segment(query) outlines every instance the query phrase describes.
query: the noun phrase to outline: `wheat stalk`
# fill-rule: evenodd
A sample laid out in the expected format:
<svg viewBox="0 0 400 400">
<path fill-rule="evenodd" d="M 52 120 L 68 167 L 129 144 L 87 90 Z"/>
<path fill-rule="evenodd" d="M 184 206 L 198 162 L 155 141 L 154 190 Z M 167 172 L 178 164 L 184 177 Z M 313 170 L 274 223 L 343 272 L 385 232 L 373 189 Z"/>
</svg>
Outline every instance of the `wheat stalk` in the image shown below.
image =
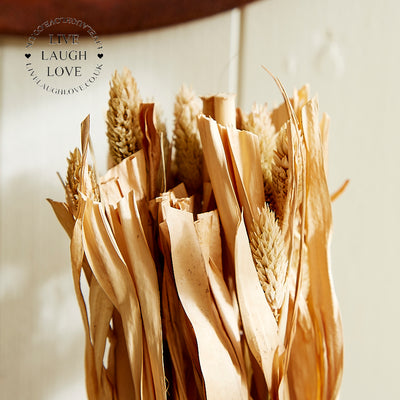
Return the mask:
<svg viewBox="0 0 400 400">
<path fill-rule="evenodd" d="M 273 210 L 266 204 L 260 212 L 258 220 L 253 222 L 253 228 L 249 235 L 251 249 L 259 280 L 265 294 L 265 296 L 277 321 L 279 318 L 279 312 L 282 306 L 284 300 L 286 288 L 286 274 L 288 266 L 288 262 L 286 257 L 284 241 L 281 230 Z"/>
<path fill-rule="evenodd" d="M 67 159 L 68 166 L 67 169 L 66 181 L 65 185 L 66 201 L 69 207 L 75 215 L 78 208 L 78 204 L 80 196 L 81 177 L 82 161 L 82 157 L 79 149 L 75 148 L 73 152 L 70 152 L 70 155 Z M 92 192 L 94 200 L 99 201 L 100 199 L 99 189 L 96 177 L 95 172 L 91 166 L 89 166 L 88 169 L 89 176 L 91 183 Z"/>
<path fill-rule="evenodd" d="M 202 107 L 200 99 L 196 96 L 192 90 L 183 85 L 177 95 L 174 110 L 175 121 L 173 135 L 173 142 L 175 149 L 175 162 L 177 169 L 177 178 L 184 183 L 189 192 L 196 192 L 201 188 L 202 182 L 202 152 L 199 132 L 197 124 L 197 117 L 201 111 Z"/>
<path fill-rule="evenodd" d="M 109 149 L 111 157 L 114 163 L 117 164 L 140 149 L 142 145 L 142 133 L 139 122 L 139 111 L 142 100 L 135 80 L 129 70 L 125 68 L 120 75 L 116 70 L 110 83 L 110 91 L 109 108 L 107 112 L 107 135 L 109 143 Z"/>
<path fill-rule="evenodd" d="M 276 216 L 281 223 L 284 218 L 284 213 L 288 189 L 288 173 L 289 169 L 288 152 L 288 147 L 287 124 L 284 124 L 281 128 L 276 139 L 276 147 L 274 152 L 273 161 L 271 168 L 272 178 L 272 183 L 271 187 L 272 197 L 271 202 L 276 214 Z"/>
<path fill-rule="evenodd" d="M 67 160 L 68 165 L 67 172 L 65 188 L 66 196 L 66 201 L 70 209 L 75 212 L 77 209 L 79 197 L 80 175 L 81 167 L 82 165 L 81 154 L 78 148 L 75 148 L 73 152 L 70 152 L 70 156 Z"/>
</svg>

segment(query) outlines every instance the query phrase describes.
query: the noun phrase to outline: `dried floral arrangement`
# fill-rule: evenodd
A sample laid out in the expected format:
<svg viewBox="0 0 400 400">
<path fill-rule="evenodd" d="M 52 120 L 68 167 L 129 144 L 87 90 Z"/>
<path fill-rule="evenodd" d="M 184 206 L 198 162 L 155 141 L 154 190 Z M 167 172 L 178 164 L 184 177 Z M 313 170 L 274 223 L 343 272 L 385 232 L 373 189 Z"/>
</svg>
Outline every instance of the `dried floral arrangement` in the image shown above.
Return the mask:
<svg viewBox="0 0 400 400">
<path fill-rule="evenodd" d="M 223 94 L 200 98 L 184 85 L 177 95 L 174 111 L 174 129 L 170 143 L 153 104 L 142 102 L 136 82 L 126 68 L 121 74 L 115 73 L 111 80 L 107 127 L 109 147 L 109 168 L 103 177 L 97 177 L 89 133 L 89 116 L 81 124 L 82 147 L 70 153 L 65 184 L 66 202 L 49 201 L 57 217 L 69 236 L 73 279 L 85 330 L 85 367 L 88 399 L 335 399 L 338 394 L 342 375 L 343 349 L 341 318 L 330 272 L 329 247 L 332 220 L 331 202 L 343 188 L 331 197 L 326 182 L 327 145 L 329 117 L 324 113 L 320 120 L 317 99 L 310 97 L 308 85 L 295 92 L 290 100 L 279 80 L 274 78 L 284 98 L 283 104 L 272 110 L 256 103 L 249 113 L 236 108 L 234 96 Z M 88 291 L 82 290 L 83 280 L 87 281 Z"/>
</svg>

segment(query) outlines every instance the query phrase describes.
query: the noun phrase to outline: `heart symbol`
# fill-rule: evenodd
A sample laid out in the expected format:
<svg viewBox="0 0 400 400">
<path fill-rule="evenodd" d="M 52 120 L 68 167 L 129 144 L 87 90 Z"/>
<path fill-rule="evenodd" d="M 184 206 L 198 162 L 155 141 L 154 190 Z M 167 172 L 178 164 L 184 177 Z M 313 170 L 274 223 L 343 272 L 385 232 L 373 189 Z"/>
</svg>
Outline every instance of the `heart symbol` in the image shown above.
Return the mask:
<svg viewBox="0 0 400 400">
<path fill-rule="evenodd" d="M 26 59 L 27 58 L 30 58 L 31 54 L 27 53 L 29 54 L 25 54 Z"/>
<path fill-rule="evenodd" d="M 100 60 L 103 56 L 103 54 L 99 53 L 101 54 L 97 54 L 98 58 L 100 58 Z"/>
</svg>

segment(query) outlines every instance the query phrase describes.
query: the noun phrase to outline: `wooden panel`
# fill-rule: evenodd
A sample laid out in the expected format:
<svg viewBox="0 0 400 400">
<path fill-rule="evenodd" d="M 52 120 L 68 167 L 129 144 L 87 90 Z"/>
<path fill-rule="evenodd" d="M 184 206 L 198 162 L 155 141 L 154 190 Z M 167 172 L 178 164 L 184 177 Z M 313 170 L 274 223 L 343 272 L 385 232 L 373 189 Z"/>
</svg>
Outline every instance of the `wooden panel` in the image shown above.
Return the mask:
<svg viewBox="0 0 400 400">
<path fill-rule="evenodd" d="M 104 1 L 90 0 L 68 1 L 61 2 L 57 0 L 2 0 L 2 11 L 0 15 L 0 33 L 27 35 L 46 20 L 58 17 L 71 17 L 82 20 L 93 27 L 98 34 L 106 34 L 130 32 L 167 26 L 209 16 L 237 7 L 242 6 L 255 0 L 128 0 L 110 0 Z M 58 27 L 58 33 L 73 33 L 74 26 L 64 24 Z"/>
</svg>

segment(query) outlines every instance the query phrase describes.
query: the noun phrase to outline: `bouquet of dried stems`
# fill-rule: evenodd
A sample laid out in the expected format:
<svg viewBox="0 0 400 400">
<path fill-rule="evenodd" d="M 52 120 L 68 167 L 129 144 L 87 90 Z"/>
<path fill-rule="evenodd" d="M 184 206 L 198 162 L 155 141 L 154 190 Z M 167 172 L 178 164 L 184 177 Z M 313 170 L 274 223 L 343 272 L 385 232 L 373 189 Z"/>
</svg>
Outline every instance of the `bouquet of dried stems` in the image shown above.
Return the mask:
<svg viewBox="0 0 400 400">
<path fill-rule="evenodd" d="M 324 113 L 320 120 L 317 100 L 310 97 L 308 85 L 296 91 L 289 99 L 279 80 L 274 78 L 284 97 L 283 105 L 271 110 L 265 105 L 256 105 L 248 112 L 235 108 L 235 96 L 222 94 L 201 98 L 184 85 L 177 95 L 174 111 L 174 129 L 170 141 L 152 103 L 143 103 L 136 83 L 129 70 L 125 69 L 121 74 L 115 73 L 111 80 L 107 127 L 109 146 L 109 170 L 98 178 L 89 133 L 89 116 L 81 123 L 81 150 L 76 149 L 70 154 L 65 182 L 66 202 L 49 201 L 69 237 L 74 285 L 85 331 L 85 365 L 88 399 L 333 399 L 337 397 L 342 376 L 343 350 L 341 319 L 330 272 L 329 247 L 332 220 L 331 201 L 326 179 L 329 118 Z"/>
</svg>

